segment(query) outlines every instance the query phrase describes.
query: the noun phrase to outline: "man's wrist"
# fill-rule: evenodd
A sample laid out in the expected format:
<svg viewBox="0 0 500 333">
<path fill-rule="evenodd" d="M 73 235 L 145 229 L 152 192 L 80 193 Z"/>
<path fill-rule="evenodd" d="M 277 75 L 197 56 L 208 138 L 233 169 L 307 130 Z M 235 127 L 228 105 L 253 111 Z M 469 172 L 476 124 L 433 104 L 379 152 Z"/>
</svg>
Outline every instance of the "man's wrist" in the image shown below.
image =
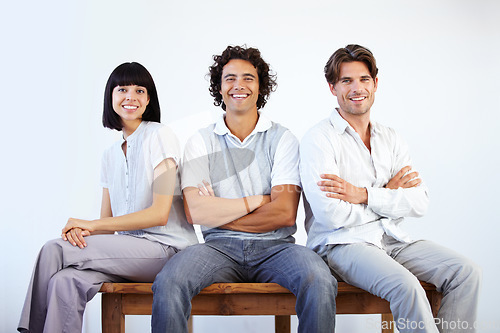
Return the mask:
<svg viewBox="0 0 500 333">
<path fill-rule="evenodd" d="M 364 187 L 362 188 L 360 188 L 360 198 L 361 204 L 368 204 L 368 190 Z"/>
</svg>

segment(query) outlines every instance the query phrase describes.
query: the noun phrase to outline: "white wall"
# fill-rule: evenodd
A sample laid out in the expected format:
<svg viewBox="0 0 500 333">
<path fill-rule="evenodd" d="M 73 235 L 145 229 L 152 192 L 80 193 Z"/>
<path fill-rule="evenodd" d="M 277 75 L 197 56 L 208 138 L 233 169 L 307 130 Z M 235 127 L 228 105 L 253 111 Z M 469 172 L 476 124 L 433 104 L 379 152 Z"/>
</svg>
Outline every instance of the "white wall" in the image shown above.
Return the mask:
<svg viewBox="0 0 500 333">
<path fill-rule="evenodd" d="M 434 240 L 469 256 L 484 268 L 484 281 L 480 304 L 481 332 L 500 332 L 497 306 L 499 293 L 494 280 L 500 275 L 498 202 L 499 104 L 500 2 L 494 0 L 348 1 L 309 1 L 305 2 L 261 0 L 246 2 L 226 1 L 15 1 L 3 5 L 0 25 L 2 70 L 0 88 L 3 123 L 0 138 L 2 146 L 0 204 L 0 247 L 1 259 L 0 332 L 14 332 L 35 258 L 43 243 L 57 236 L 68 217 L 94 218 L 98 216 L 100 192 L 98 184 L 100 159 L 103 149 L 117 138 L 117 134 L 102 128 L 100 121 L 104 85 L 109 74 L 121 62 L 134 60 L 142 63 L 151 71 L 159 89 L 164 122 L 173 124 L 184 139 L 215 114 L 205 77 L 213 54 L 219 53 L 229 44 L 243 44 L 258 47 L 277 73 L 279 86 L 264 110 L 270 117 L 288 127 L 300 138 L 308 127 L 329 115 L 336 102 L 329 92 L 321 71 L 332 51 L 349 43 L 365 45 L 374 52 L 380 69 L 379 88 L 372 114 L 375 119 L 398 130 L 408 141 L 415 162 L 431 190 L 432 205 L 425 218 L 407 221 L 407 227 L 415 236 Z M 272 331 L 272 318 L 211 318 L 196 317 L 196 332 L 235 332 Z M 339 316 L 337 332 L 371 332 L 376 317 Z M 99 302 L 96 298 L 89 304 L 85 319 L 86 332 L 99 332 Z M 127 321 L 129 333 L 147 331 L 149 324 L 147 317 L 130 317 Z M 304 245 L 305 237 L 302 229 L 298 235 L 298 242 Z"/>
</svg>

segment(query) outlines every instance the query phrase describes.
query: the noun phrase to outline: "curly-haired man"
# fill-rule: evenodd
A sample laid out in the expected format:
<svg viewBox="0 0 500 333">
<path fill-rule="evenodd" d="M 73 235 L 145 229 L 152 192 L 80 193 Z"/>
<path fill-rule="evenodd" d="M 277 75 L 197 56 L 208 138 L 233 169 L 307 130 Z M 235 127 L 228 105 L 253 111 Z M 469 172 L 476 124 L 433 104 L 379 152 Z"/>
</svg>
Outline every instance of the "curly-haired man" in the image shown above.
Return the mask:
<svg viewBox="0 0 500 333">
<path fill-rule="evenodd" d="M 215 105 L 220 105 L 226 112 L 216 123 L 198 131 L 186 144 L 182 175 L 182 184 L 186 213 L 190 222 L 201 225 L 205 243 L 192 246 L 175 255 L 158 275 L 153 286 L 154 294 L 152 324 L 153 332 L 187 332 L 187 322 L 191 308 L 190 300 L 205 287 L 215 282 L 275 282 L 287 288 L 297 296 L 296 310 L 298 315 L 300 332 L 333 332 L 335 321 L 335 297 L 337 284 L 324 261 L 311 250 L 295 244 L 292 236 L 296 230 L 295 218 L 301 190 L 298 166 L 298 142 L 288 129 L 269 120 L 258 110 L 264 106 L 276 83 L 267 63 L 262 58 L 258 49 L 228 46 L 221 56 L 214 56 L 214 63 L 210 68 L 211 82 L 210 91 L 215 100 Z"/>
</svg>

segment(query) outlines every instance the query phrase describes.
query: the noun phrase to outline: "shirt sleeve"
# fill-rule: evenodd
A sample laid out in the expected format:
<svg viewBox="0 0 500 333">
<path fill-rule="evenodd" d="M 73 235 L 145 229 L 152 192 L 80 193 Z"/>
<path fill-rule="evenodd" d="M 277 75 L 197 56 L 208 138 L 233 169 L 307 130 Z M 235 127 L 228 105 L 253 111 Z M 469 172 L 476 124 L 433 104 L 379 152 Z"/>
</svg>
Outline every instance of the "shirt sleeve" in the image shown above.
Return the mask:
<svg viewBox="0 0 500 333">
<path fill-rule="evenodd" d="M 301 186 L 299 170 L 299 146 L 298 139 L 287 129 L 281 137 L 276 150 L 271 175 L 271 187 L 279 185 L 294 185 Z"/>
<path fill-rule="evenodd" d="M 191 137 L 187 142 L 184 151 L 184 156 L 182 160 L 181 177 L 181 186 L 183 191 L 187 187 L 196 187 L 205 180 L 212 184 L 210 177 L 208 154 L 205 143 L 200 133 L 198 132 Z"/>
<path fill-rule="evenodd" d="M 300 146 L 300 174 L 305 197 L 312 210 L 315 219 L 315 223 L 323 224 L 324 228 L 328 230 L 334 230 L 346 227 L 352 227 L 377 220 L 381 217 L 369 207 L 363 204 L 352 204 L 348 202 L 333 198 L 327 197 L 325 192 L 321 191 L 317 183 L 321 180 L 320 174 L 332 174 L 339 175 L 339 167 L 336 160 L 336 152 L 332 140 L 327 133 L 323 132 L 317 127 L 305 134 Z"/>
<path fill-rule="evenodd" d="M 154 168 L 165 159 L 171 158 L 175 161 L 176 165 L 179 165 L 180 157 L 180 147 L 179 142 L 174 132 L 167 126 L 161 126 L 154 133 L 150 147 L 149 147 L 151 152 L 150 157 L 150 162 L 154 170 Z"/>
<path fill-rule="evenodd" d="M 405 189 L 401 188 L 395 190 L 382 187 L 367 187 L 368 195 L 368 207 L 380 215 L 394 219 L 404 217 L 420 217 L 424 215 L 427 210 L 429 202 L 428 194 L 428 190 L 423 182 L 419 186 Z M 412 171 L 414 171 L 407 144 L 403 139 L 392 130 L 394 137 L 394 155 L 390 179 L 405 166 L 412 166 Z"/>
</svg>

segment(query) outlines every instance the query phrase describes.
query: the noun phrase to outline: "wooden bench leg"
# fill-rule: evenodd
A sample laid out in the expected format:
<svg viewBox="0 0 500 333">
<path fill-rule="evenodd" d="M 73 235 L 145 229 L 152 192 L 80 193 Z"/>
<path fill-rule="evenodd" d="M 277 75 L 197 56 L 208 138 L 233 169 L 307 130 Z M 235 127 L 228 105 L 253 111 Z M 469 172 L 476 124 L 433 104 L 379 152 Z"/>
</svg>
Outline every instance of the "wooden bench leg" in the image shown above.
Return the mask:
<svg viewBox="0 0 500 333">
<path fill-rule="evenodd" d="M 394 326 L 395 324 L 393 322 L 394 319 L 392 313 L 384 313 L 386 314 L 381 314 L 381 325 L 382 329 L 381 332 L 384 333 L 393 333 L 394 331 Z"/>
<path fill-rule="evenodd" d="M 276 315 L 275 318 L 275 333 L 290 333 L 291 331 L 291 322 L 290 315 Z"/>
<path fill-rule="evenodd" d="M 193 333 L 193 317 L 191 314 L 188 320 L 187 327 L 188 325 L 188 333 Z"/>
<path fill-rule="evenodd" d="M 125 333 L 125 316 L 122 311 L 122 295 L 120 294 L 106 293 L 102 295 L 102 333 Z"/>
</svg>

